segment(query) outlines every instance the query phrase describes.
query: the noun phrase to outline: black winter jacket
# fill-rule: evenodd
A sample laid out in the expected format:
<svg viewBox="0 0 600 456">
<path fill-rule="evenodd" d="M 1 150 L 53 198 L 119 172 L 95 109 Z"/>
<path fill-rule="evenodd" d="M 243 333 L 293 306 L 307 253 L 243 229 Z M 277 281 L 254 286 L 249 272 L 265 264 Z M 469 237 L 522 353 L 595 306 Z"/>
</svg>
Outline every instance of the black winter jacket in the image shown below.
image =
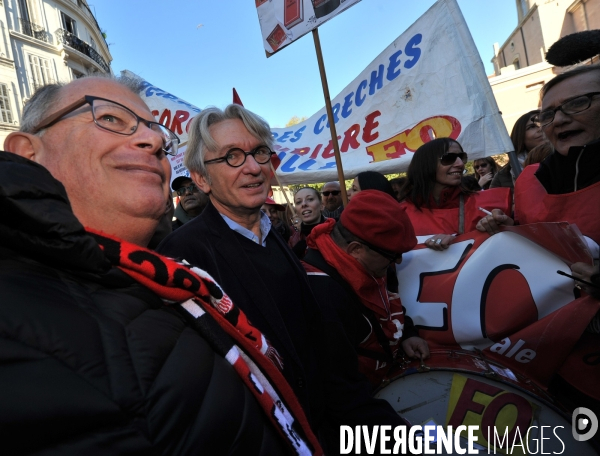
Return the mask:
<svg viewBox="0 0 600 456">
<path fill-rule="evenodd" d="M 288 453 L 285 444 L 268 421 L 255 399 L 226 360 L 219 356 L 176 310 L 165 306 L 160 298 L 119 270 L 111 267 L 93 238 L 87 235 L 71 211 L 65 190 L 43 167 L 10 153 L 0 152 L 0 387 L 0 440 L 3 454 L 132 454 L 275 455 Z"/>
</svg>

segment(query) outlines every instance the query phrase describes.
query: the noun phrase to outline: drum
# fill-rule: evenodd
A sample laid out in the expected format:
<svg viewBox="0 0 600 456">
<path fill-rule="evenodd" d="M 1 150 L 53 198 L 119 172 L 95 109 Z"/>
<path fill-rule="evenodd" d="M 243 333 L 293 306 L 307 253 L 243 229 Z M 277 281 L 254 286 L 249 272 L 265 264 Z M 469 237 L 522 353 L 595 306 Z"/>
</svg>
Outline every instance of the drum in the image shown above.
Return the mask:
<svg viewBox="0 0 600 456">
<path fill-rule="evenodd" d="M 477 442 L 481 447 L 480 454 L 531 454 L 598 455 L 590 441 L 580 442 L 575 440 L 572 430 L 571 417 L 552 403 L 552 399 L 548 394 L 526 378 L 476 352 L 456 350 L 432 350 L 431 357 L 423 362 L 415 361 L 406 362 L 391 373 L 389 383 L 378 390 L 376 397 L 388 401 L 399 413 L 414 425 L 422 425 L 433 420 L 437 425 L 450 426 L 454 429 L 461 425 L 477 426 Z M 463 448 L 467 448 L 465 435 Z"/>
</svg>

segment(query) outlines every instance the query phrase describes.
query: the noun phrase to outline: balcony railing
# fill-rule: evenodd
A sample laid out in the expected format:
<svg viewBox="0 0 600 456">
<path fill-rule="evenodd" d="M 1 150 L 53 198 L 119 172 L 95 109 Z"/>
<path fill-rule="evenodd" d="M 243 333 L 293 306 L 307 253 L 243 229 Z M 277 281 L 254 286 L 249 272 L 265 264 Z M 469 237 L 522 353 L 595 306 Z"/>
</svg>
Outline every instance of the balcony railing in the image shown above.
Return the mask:
<svg viewBox="0 0 600 456">
<path fill-rule="evenodd" d="M 51 44 L 50 35 L 44 28 L 40 26 L 20 18 L 21 28 L 21 32 L 24 34 L 39 40 L 49 43 Z"/>
<path fill-rule="evenodd" d="M 63 29 L 59 29 L 55 32 L 59 42 L 76 50 L 89 57 L 101 66 L 106 73 L 110 73 L 110 67 L 99 53 L 88 44 L 69 32 Z"/>
</svg>

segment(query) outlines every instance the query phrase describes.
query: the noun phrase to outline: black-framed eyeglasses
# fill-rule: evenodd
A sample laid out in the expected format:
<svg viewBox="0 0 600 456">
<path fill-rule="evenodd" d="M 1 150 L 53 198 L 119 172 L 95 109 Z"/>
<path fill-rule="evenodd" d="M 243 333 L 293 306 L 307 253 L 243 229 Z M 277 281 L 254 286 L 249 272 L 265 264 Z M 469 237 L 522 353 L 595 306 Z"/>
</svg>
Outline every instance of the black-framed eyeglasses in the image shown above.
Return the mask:
<svg viewBox="0 0 600 456">
<path fill-rule="evenodd" d="M 275 152 L 265 145 L 261 145 L 247 153 L 241 149 L 237 148 L 230 149 L 224 156 L 209 160 L 204 161 L 204 165 L 223 161 L 232 167 L 240 167 L 245 163 L 247 156 L 251 155 L 258 164 L 264 164 L 268 163 L 271 157 Z"/>
<path fill-rule="evenodd" d="M 380 249 L 365 241 L 360 240 L 362 241 L 356 241 L 364 245 L 367 247 L 371 250 L 377 253 L 383 257 L 391 263 L 395 262 L 402 258 L 402 254 L 397 254 Z"/>
<path fill-rule="evenodd" d="M 454 164 L 457 158 L 460 158 L 464 165 L 465 164 L 466 164 L 468 160 L 468 156 L 466 152 L 461 152 L 459 153 L 447 153 L 443 154 L 440 158 L 440 162 L 443 166 L 447 166 L 452 165 Z"/>
<path fill-rule="evenodd" d="M 85 95 L 85 96 L 42 120 L 38 125 L 31 133 L 34 134 L 42 130 L 50 127 L 62 120 L 65 116 L 86 104 L 90 105 L 94 122 L 99 127 L 105 130 L 115 133 L 128 136 L 133 135 L 137 130 L 140 122 L 144 124 L 153 131 L 161 135 L 163 144 L 162 150 L 169 155 L 176 155 L 180 141 L 177 135 L 169 129 L 159 123 L 142 118 L 125 106 L 111 100 L 95 96 Z"/>
<path fill-rule="evenodd" d="M 186 194 L 186 192 L 192 193 L 197 192 L 199 191 L 198 187 L 193 183 L 192 183 L 187 186 L 183 186 L 176 190 L 176 193 L 180 196 L 182 196 Z"/>
<path fill-rule="evenodd" d="M 558 110 L 562 111 L 565 115 L 573 115 L 587 110 L 591 105 L 592 98 L 597 95 L 600 95 L 600 92 L 593 92 L 578 96 L 566 101 L 557 107 L 555 108 L 545 110 L 533 117 L 533 122 L 540 127 L 544 127 L 552 123 Z"/>
<path fill-rule="evenodd" d="M 340 191 L 323 191 L 322 194 L 323 196 L 328 197 L 330 195 L 337 196 L 342 192 Z"/>
</svg>

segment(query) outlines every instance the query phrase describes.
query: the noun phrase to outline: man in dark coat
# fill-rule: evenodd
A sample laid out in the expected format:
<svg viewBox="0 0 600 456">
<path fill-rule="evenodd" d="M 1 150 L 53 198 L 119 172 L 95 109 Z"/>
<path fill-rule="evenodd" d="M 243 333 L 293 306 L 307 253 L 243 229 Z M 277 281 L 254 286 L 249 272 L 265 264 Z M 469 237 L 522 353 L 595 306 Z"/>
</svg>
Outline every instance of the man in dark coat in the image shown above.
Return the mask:
<svg viewBox="0 0 600 456">
<path fill-rule="evenodd" d="M 189 177 L 183 176 L 178 176 L 171 184 L 172 189 L 180 198 L 179 203 L 175 209 L 174 215 L 176 219 L 172 224 L 173 231 L 194 218 L 202 212 L 208 203 L 208 196 L 197 187 Z"/>
<path fill-rule="evenodd" d="M 0 383 L 4 389 L 0 399 L 0 436 L 5 454 L 286 454 L 293 449 L 283 431 L 269 415 L 282 409 L 273 396 L 257 390 L 243 369 L 275 370 L 206 302 L 222 303 L 225 298 L 216 284 L 201 273 L 144 249 L 164 211 L 171 171 L 166 155 L 176 151 L 178 137 L 157 123 L 131 83 L 94 77 L 42 87 L 25 106 L 21 131 L 9 134 L 4 146 L 9 152 L 0 152 Z M 291 395 L 282 394 L 280 398 L 297 417 L 300 407 Z M 178 277 L 187 279 L 188 286 L 178 285 Z"/>
<path fill-rule="evenodd" d="M 325 452 L 337 453 L 340 440 L 339 425 L 404 425 L 403 421 L 387 403 L 371 398 L 367 382 L 358 372 L 356 356 L 335 313 L 319 307 L 310 289 L 304 269 L 279 234 L 272 230 L 269 218 L 260 210 L 269 191 L 271 174 L 272 138 L 269 126 L 263 119 L 238 105 L 229 105 L 224 111 L 214 108 L 205 109 L 194 120 L 190 128 L 185 164 L 197 186 L 209 195 L 210 203 L 203 213 L 166 238 L 158 247 L 158 251 L 172 257 L 183 259 L 207 270 L 273 344 L 283 359 L 283 374 L 300 400 L 311 422 L 326 445 Z"/>
</svg>

